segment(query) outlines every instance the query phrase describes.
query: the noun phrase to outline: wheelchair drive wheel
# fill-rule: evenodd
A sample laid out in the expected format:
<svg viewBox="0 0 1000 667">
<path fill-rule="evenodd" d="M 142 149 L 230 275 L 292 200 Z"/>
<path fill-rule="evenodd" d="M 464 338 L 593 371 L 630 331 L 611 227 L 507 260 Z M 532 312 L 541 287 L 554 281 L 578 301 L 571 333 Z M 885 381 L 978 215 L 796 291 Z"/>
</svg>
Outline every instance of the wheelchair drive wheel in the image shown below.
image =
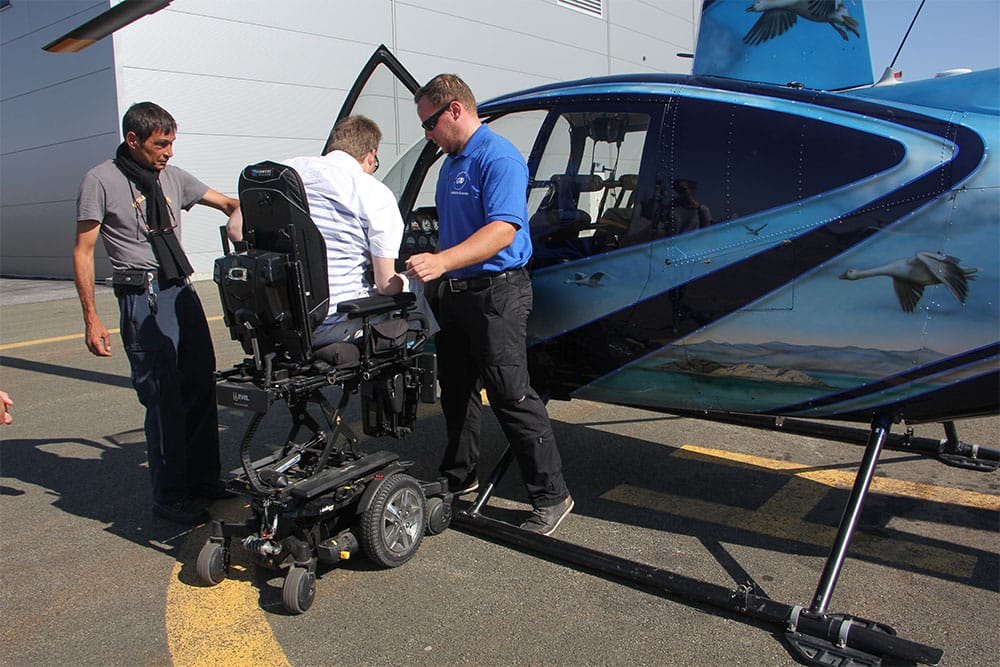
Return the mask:
<svg viewBox="0 0 1000 667">
<path fill-rule="evenodd" d="M 398 567 L 412 558 L 423 539 L 425 527 L 425 498 L 420 484 L 413 477 L 399 472 L 386 478 L 376 492 L 370 505 L 361 518 L 361 547 L 371 561 L 383 567 L 390 568 Z"/>
</svg>

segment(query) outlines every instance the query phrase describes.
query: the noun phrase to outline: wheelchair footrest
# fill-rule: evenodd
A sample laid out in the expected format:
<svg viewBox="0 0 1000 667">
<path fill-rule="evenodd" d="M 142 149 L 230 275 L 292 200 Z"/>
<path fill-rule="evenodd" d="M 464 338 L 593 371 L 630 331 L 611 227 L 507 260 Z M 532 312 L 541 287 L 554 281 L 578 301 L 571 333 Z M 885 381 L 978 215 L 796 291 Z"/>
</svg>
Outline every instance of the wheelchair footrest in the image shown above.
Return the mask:
<svg viewBox="0 0 1000 667">
<path fill-rule="evenodd" d="M 340 466 L 329 468 L 295 484 L 289 494 L 297 500 L 310 500 L 332 489 L 357 479 L 398 460 L 398 455 L 392 452 L 384 451 L 378 451 L 364 456 L 357 460 Z"/>
</svg>

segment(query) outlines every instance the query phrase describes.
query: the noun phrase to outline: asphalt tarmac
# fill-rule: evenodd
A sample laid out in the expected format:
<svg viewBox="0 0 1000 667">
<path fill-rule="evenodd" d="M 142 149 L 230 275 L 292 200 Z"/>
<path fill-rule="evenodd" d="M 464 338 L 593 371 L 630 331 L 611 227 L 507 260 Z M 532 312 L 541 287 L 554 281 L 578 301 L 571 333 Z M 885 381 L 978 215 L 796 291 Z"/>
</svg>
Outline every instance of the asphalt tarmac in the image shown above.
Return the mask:
<svg viewBox="0 0 1000 667">
<path fill-rule="evenodd" d="M 152 516 L 141 409 L 130 386 L 127 362 L 116 331 L 110 360 L 91 356 L 83 344 L 80 308 L 71 282 L 0 280 L 0 388 L 12 395 L 14 424 L 0 428 L 0 665 L 27 665 L 795 665 L 782 628 L 527 553 L 453 528 L 425 538 L 413 560 L 396 569 L 380 570 L 359 556 L 338 567 L 321 567 L 315 602 L 306 614 L 291 615 L 282 608 L 280 574 L 252 567 L 236 549 L 228 580 L 212 588 L 199 585 L 194 566 L 208 527 L 185 529 Z M 809 607 L 864 448 L 859 445 L 578 401 L 549 404 L 576 507 L 555 535 L 562 540 L 729 589 L 753 581 L 760 593 L 787 604 Z M 904 639 L 944 649 L 943 665 L 1000 665 L 1000 476 L 951 468 L 908 451 L 886 450 L 828 609 L 888 624 Z M 365 442 L 364 449 L 392 449 L 413 462 L 416 477 L 431 477 L 440 455 L 445 426 L 436 405 L 422 405 L 415 433 L 404 441 Z M 222 369 L 243 357 L 223 325 L 214 283 L 199 282 Z M 485 513 L 516 524 L 529 506 L 516 470 L 509 472 Z M 225 469 L 238 467 L 237 447 L 250 413 L 224 408 L 220 425 Z M 992 448 L 1000 444 L 1000 417 L 959 422 L 962 440 Z M 257 435 L 260 448 L 284 440 L 288 416 L 272 410 Z M 99 287 L 98 308 L 108 328 L 117 328 L 117 309 L 109 289 Z M 239 499 L 215 503 L 212 514 L 234 520 L 249 515 Z M 502 437 L 492 420 L 486 429 L 487 465 L 501 456 Z M 917 435 L 943 437 L 939 425 L 916 426 Z"/>
</svg>

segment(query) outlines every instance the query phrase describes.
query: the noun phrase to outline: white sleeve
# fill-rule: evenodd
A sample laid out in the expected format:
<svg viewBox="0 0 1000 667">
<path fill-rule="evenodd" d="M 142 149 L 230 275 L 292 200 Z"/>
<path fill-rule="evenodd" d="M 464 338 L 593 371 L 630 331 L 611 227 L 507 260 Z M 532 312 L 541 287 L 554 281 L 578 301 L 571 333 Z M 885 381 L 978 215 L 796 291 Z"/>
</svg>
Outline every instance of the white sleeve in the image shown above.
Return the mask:
<svg viewBox="0 0 1000 667">
<path fill-rule="evenodd" d="M 374 257 L 397 259 L 402 240 L 404 226 L 398 207 L 391 190 L 381 182 L 375 181 L 373 188 L 368 192 L 369 196 L 365 198 L 365 213 L 369 223 L 368 236 L 370 253 Z"/>
</svg>

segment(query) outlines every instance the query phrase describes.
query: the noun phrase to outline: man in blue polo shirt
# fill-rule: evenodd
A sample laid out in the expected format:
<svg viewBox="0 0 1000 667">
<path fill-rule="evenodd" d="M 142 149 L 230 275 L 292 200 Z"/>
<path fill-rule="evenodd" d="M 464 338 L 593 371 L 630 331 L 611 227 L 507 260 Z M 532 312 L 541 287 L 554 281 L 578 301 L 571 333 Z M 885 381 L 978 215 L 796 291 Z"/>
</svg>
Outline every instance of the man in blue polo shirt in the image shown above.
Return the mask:
<svg viewBox="0 0 1000 667">
<path fill-rule="evenodd" d="M 574 507 L 562 474 L 562 464 L 544 403 L 530 385 L 526 351 L 526 326 L 532 306 L 532 286 L 525 267 L 532 253 L 526 206 L 528 173 L 525 161 L 514 145 L 479 122 L 474 94 L 458 76 L 442 73 L 417 91 L 414 98 L 425 135 L 447 154 L 439 175 L 435 197 L 440 227 L 438 252 L 413 255 L 407 262 L 407 277 L 424 282 L 442 278 L 439 312 L 441 331 L 437 334 L 442 410 L 446 420 L 448 444 L 440 471 L 460 495 L 478 489 L 477 467 L 480 451 L 481 389 L 485 386 L 490 405 L 513 449 L 534 507 L 520 528 L 548 536 Z"/>
</svg>

